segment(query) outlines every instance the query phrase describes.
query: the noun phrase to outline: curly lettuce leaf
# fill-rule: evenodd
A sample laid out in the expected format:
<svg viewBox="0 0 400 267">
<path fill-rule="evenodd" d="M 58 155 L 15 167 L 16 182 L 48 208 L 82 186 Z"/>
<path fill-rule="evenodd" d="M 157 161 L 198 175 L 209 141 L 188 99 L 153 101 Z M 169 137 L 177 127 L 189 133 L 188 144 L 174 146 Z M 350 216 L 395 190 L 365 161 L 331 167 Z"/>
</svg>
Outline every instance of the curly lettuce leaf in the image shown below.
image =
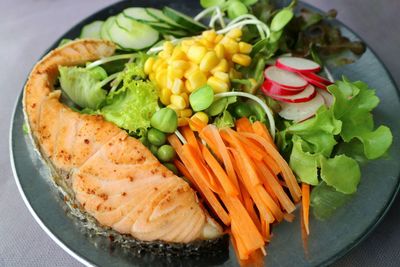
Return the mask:
<svg viewBox="0 0 400 267">
<path fill-rule="evenodd" d="M 344 194 L 351 194 L 356 192 L 361 177 L 361 173 L 360 168 L 357 162 L 353 159 L 344 155 L 339 155 L 332 158 L 319 157 L 321 172 L 321 179 L 334 188 L 338 191 Z"/>
<path fill-rule="evenodd" d="M 101 82 L 105 77 L 99 74 L 98 69 L 94 69 L 90 70 L 85 68 L 77 67 L 70 67 L 61 66 L 59 69 L 60 75 L 59 79 L 60 83 L 62 89 L 71 100 L 77 105 L 82 108 L 98 109 L 102 104 L 106 98 L 106 91 L 101 88 Z"/>
<path fill-rule="evenodd" d="M 156 87 L 152 82 L 143 80 L 146 76 L 143 70 L 143 67 L 146 57 L 145 55 L 139 54 L 139 59 L 131 63 L 127 63 L 124 72 L 121 72 L 118 78 L 122 81 L 122 87 L 116 91 L 110 93 L 107 97 L 105 106 L 99 111 L 105 118 L 105 119 L 114 123 L 120 127 L 139 137 L 143 136 L 150 126 L 151 115 L 158 110 L 158 91 Z"/>
<path fill-rule="evenodd" d="M 291 168 L 302 182 L 312 185 L 319 185 L 318 172 L 318 160 L 319 156 L 303 150 L 303 145 L 306 145 L 304 141 L 298 136 L 293 136 L 293 148 L 290 157 L 289 163 Z"/>
<path fill-rule="evenodd" d="M 334 136 L 340 133 L 342 126 L 342 122 L 334 118 L 331 110 L 329 110 L 323 105 L 317 112 L 314 117 L 303 122 L 298 123 L 294 124 L 287 128 L 287 132 L 292 134 L 297 135 L 307 142 L 311 145 L 310 151 L 314 153 L 321 153 L 328 158 L 337 142 Z"/>
<path fill-rule="evenodd" d="M 342 131 L 339 133 L 345 142 L 349 142 L 355 138 L 359 140 L 363 143 L 365 156 L 369 159 L 374 159 L 383 155 L 391 145 L 393 137 L 389 128 L 385 126 L 381 126 L 374 130 L 374 124 L 371 112 L 379 103 L 379 99 L 375 94 L 374 90 L 370 89 L 367 84 L 359 81 L 352 83 L 343 78 L 343 81 L 338 81 L 333 85 L 329 86 L 328 89 L 333 95 L 335 99 L 332 108 L 336 119 L 342 121 Z"/>
</svg>

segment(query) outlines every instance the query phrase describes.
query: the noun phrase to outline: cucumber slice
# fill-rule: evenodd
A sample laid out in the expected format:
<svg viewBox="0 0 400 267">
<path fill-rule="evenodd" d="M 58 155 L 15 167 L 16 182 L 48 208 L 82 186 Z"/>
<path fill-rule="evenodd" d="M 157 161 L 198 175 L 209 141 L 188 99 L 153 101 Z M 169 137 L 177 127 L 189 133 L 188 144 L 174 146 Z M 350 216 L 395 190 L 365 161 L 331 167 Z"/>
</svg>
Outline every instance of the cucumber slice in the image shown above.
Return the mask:
<svg viewBox="0 0 400 267">
<path fill-rule="evenodd" d="M 125 25 L 127 29 L 120 27 L 115 20 L 109 28 L 108 33 L 111 38 L 111 40 L 117 44 L 121 47 L 127 50 L 140 50 L 148 47 L 152 45 L 157 41 L 159 37 L 159 33 L 148 25 L 138 22 L 134 20 L 130 20 L 130 24 Z"/>
<path fill-rule="evenodd" d="M 124 15 L 123 13 L 119 13 L 116 17 L 116 18 L 115 22 L 119 25 L 118 26 L 128 31 L 132 31 L 132 21 L 137 21 L 125 16 Z"/>
<path fill-rule="evenodd" d="M 130 30 L 129 28 L 131 24 L 130 21 L 132 20 L 137 21 L 141 23 L 146 24 L 159 31 L 160 32 L 166 31 L 170 31 L 174 30 L 171 26 L 165 23 L 157 21 L 149 21 L 137 20 L 133 19 L 133 17 L 128 16 L 124 13 L 120 13 L 117 17 L 117 24 L 121 27 L 129 31 Z"/>
<path fill-rule="evenodd" d="M 145 8 L 133 7 L 132 8 L 128 8 L 124 10 L 123 10 L 122 14 L 131 19 L 137 20 L 141 22 L 158 22 L 160 21 L 152 16 L 151 16 L 147 13 Z"/>
<path fill-rule="evenodd" d="M 111 25 L 114 24 L 115 20 L 115 16 L 112 16 L 108 18 L 103 24 L 100 31 L 100 37 L 103 39 L 107 40 L 111 40 L 111 38 L 108 33 Z"/>
<path fill-rule="evenodd" d="M 169 7 L 164 7 L 163 11 L 165 15 L 176 22 L 177 24 L 181 25 L 190 31 L 194 32 L 198 32 L 206 30 L 207 28 L 206 26 L 196 21 L 192 18 L 184 14 Z"/>
<path fill-rule="evenodd" d="M 91 23 L 84 26 L 81 31 L 80 38 L 92 38 L 101 39 L 100 33 L 101 31 L 102 25 L 105 23 L 102 21 L 95 21 Z"/>
<path fill-rule="evenodd" d="M 153 8 L 147 8 L 145 9 L 148 14 L 154 18 L 159 20 L 160 21 L 169 25 L 173 28 L 184 29 L 186 30 L 186 28 L 178 24 L 173 20 L 167 16 L 160 10 Z"/>
<path fill-rule="evenodd" d="M 189 35 L 188 32 L 181 30 L 169 30 L 171 31 L 166 30 L 161 33 L 164 35 L 171 35 L 175 37 L 187 37 Z"/>
</svg>

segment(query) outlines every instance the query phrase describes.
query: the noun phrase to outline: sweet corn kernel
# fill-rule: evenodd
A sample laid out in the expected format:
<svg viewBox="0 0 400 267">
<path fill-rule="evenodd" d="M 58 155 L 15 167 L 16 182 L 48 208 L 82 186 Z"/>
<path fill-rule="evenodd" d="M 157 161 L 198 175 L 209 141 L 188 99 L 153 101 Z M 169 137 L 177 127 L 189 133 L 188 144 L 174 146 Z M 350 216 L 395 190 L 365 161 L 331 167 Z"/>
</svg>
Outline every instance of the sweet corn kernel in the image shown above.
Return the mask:
<svg viewBox="0 0 400 267">
<path fill-rule="evenodd" d="M 213 76 L 212 76 L 208 79 L 207 84 L 213 88 L 214 93 L 216 93 L 227 92 L 229 89 L 228 83 L 225 82 Z"/>
<path fill-rule="evenodd" d="M 191 119 L 196 118 L 200 120 L 202 122 L 206 124 L 208 124 L 209 119 L 207 114 L 204 112 L 196 112 L 191 118 Z"/>
<path fill-rule="evenodd" d="M 189 48 L 187 55 L 190 60 L 198 64 L 200 63 L 207 51 L 207 50 L 204 46 L 194 45 Z"/>
<path fill-rule="evenodd" d="M 179 107 L 177 107 L 171 103 L 172 104 L 167 105 L 167 109 L 168 108 L 175 110 L 177 113 L 179 109 L 177 108 Z"/>
<path fill-rule="evenodd" d="M 193 115 L 192 109 L 182 109 L 184 110 L 180 110 L 177 112 L 178 116 L 179 117 L 184 118 L 188 118 Z"/>
<path fill-rule="evenodd" d="M 155 72 L 158 68 L 160 65 L 164 63 L 164 60 L 160 58 L 157 58 L 152 66 L 152 71 Z"/>
<path fill-rule="evenodd" d="M 237 39 L 241 37 L 242 35 L 242 30 L 239 28 L 235 28 L 231 30 L 226 34 L 226 36 L 231 38 L 233 39 Z"/>
<path fill-rule="evenodd" d="M 202 33 L 202 37 L 207 40 L 207 41 L 212 42 L 214 41 L 217 35 L 215 31 L 213 30 L 207 30 L 209 31 L 205 31 Z"/>
<path fill-rule="evenodd" d="M 190 83 L 189 80 L 186 80 L 185 83 L 185 87 L 187 92 L 189 92 L 189 93 L 194 91 L 194 89 Z"/>
<path fill-rule="evenodd" d="M 217 44 L 214 48 L 214 50 L 218 58 L 223 59 L 225 54 L 225 50 L 223 45 L 221 44 Z"/>
<path fill-rule="evenodd" d="M 185 92 L 178 94 L 183 97 L 185 99 L 186 103 L 189 103 L 189 97 L 187 93 Z"/>
<path fill-rule="evenodd" d="M 250 65 L 251 61 L 251 57 L 247 55 L 241 54 L 234 54 L 232 57 L 232 61 L 238 64 L 246 67 Z"/>
<path fill-rule="evenodd" d="M 178 118 L 178 127 L 187 126 L 189 123 L 189 119 L 185 117 L 181 118 Z"/>
<path fill-rule="evenodd" d="M 152 69 L 153 64 L 155 63 L 155 58 L 153 57 L 151 57 L 147 59 L 144 65 L 144 70 L 145 74 L 150 74 L 150 73 Z"/>
<path fill-rule="evenodd" d="M 187 80 L 188 78 L 192 72 L 193 72 L 199 69 L 197 65 L 198 64 L 196 64 L 192 62 L 187 63 L 189 64 L 189 66 L 186 70 L 184 74 L 184 76 Z"/>
<path fill-rule="evenodd" d="M 163 47 L 163 51 L 167 52 L 165 53 L 167 54 L 171 54 L 174 48 L 174 46 L 171 42 L 167 41 L 165 43 L 164 41 Z"/>
<path fill-rule="evenodd" d="M 214 43 L 218 43 L 222 40 L 224 36 L 220 34 L 219 34 L 215 37 L 214 42 Z"/>
<path fill-rule="evenodd" d="M 182 69 L 180 70 L 184 71 L 188 69 L 190 65 L 187 61 L 183 60 L 174 60 L 172 61 L 171 61 L 170 65 L 175 69 Z"/>
<path fill-rule="evenodd" d="M 186 60 L 187 58 L 185 53 L 180 47 L 176 47 L 173 51 L 171 56 L 171 60 Z"/>
<path fill-rule="evenodd" d="M 228 83 L 230 82 L 229 75 L 228 73 L 224 72 L 215 72 L 214 75 L 215 78 L 217 78 L 222 81 Z"/>
<path fill-rule="evenodd" d="M 177 68 L 173 68 L 172 66 L 168 66 L 167 68 L 168 74 L 167 73 L 168 77 L 168 78 L 172 79 L 173 82 L 175 79 L 176 78 L 181 79 L 183 77 L 184 73 L 185 72 L 181 69 Z"/>
<path fill-rule="evenodd" d="M 214 43 L 209 41 L 206 39 L 200 39 L 199 41 L 199 45 L 200 44 L 209 49 L 212 49 L 214 47 Z"/>
<path fill-rule="evenodd" d="M 172 105 L 176 106 L 178 110 L 182 110 L 182 109 L 186 108 L 187 104 L 183 97 L 179 95 L 171 95 L 170 100 Z"/>
<path fill-rule="evenodd" d="M 171 94 L 172 94 L 170 90 L 166 88 L 163 88 L 160 92 L 160 99 L 161 103 L 165 105 L 169 105 L 170 103 L 170 98 Z"/>
<path fill-rule="evenodd" d="M 156 77 L 155 77 L 157 82 L 159 86 L 159 87 L 164 88 L 168 87 L 167 86 L 167 70 L 165 69 L 163 70 L 162 70 L 156 73 Z"/>
<path fill-rule="evenodd" d="M 219 42 L 224 46 L 225 50 L 225 55 L 230 54 L 232 55 L 237 53 L 239 51 L 239 47 L 237 42 L 231 38 L 226 36 Z"/>
<path fill-rule="evenodd" d="M 206 72 L 207 72 L 213 68 L 218 64 L 220 60 L 219 59 L 214 51 L 211 51 L 207 52 L 201 61 L 199 67 L 201 71 Z"/>
<path fill-rule="evenodd" d="M 228 72 L 229 68 L 229 64 L 227 60 L 226 59 L 222 59 L 218 64 L 218 65 L 214 67 L 211 71 L 211 73 L 220 72 Z"/>
<path fill-rule="evenodd" d="M 239 49 L 240 53 L 247 54 L 249 54 L 250 53 L 252 49 L 252 45 L 245 42 L 239 42 Z"/>
<path fill-rule="evenodd" d="M 163 59 L 167 59 L 169 58 L 171 54 L 164 50 L 162 51 L 159 53 L 158 52 L 158 57 Z"/>
<path fill-rule="evenodd" d="M 206 84 L 207 80 L 206 75 L 202 72 L 199 70 L 194 70 L 188 77 L 188 79 L 192 88 L 195 90 L 200 87 Z"/>
<path fill-rule="evenodd" d="M 175 79 L 171 88 L 172 93 L 175 94 L 179 94 L 183 92 L 184 88 L 184 84 L 182 80 L 178 78 L 175 78 Z"/>
<path fill-rule="evenodd" d="M 149 75 L 149 79 L 152 81 L 155 81 L 155 73 L 153 72 L 152 71 Z"/>
</svg>

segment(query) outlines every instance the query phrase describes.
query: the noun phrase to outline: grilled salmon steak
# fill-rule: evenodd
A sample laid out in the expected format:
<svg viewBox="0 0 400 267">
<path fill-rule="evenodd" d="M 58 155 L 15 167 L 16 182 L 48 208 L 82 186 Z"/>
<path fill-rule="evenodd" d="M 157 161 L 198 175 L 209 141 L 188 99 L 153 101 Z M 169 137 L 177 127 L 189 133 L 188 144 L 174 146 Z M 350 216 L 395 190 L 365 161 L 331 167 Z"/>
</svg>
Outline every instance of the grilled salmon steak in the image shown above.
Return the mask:
<svg viewBox="0 0 400 267">
<path fill-rule="evenodd" d="M 121 234 L 129 234 L 140 240 L 147 241 L 157 240 L 176 243 L 186 243 L 197 240 L 217 238 L 222 235 L 222 229 L 208 214 L 197 200 L 195 193 L 188 184 L 161 164 L 143 144 L 112 123 L 105 121 L 102 116 L 79 114 L 60 102 L 61 91 L 53 88 L 58 75 L 58 67 L 81 65 L 114 54 L 115 48 L 113 42 L 87 39 L 71 42 L 50 52 L 33 69 L 25 86 L 23 102 L 25 115 L 34 141 L 38 147 L 42 156 L 50 163 L 55 171 L 65 180 L 67 185 L 71 188 L 80 207 L 96 219 L 100 225 L 110 227 Z"/>
</svg>

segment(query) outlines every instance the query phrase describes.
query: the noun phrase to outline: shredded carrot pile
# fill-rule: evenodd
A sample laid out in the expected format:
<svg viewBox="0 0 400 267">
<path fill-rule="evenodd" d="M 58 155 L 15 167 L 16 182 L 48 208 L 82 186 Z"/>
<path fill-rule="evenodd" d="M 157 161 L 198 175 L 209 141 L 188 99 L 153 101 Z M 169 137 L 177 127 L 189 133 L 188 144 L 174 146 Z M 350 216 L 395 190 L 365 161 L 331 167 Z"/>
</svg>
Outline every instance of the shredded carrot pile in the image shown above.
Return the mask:
<svg viewBox="0 0 400 267">
<path fill-rule="evenodd" d="M 236 121 L 236 130 L 228 128 L 220 129 L 213 125 L 204 125 L 199 122 L 193 127 L 198 133 L 193 132 L 187 125 L 179 129 L 187 141 L 186 145 L 182 144 L 175 134 L 168 137 L 169 142 L 174 148 L 180 160 L 175 160 L 175 164 L 180 171 L 192 183 L 221 222 L 230 228 L 231 238 L 240 261 L 247 261 L 266 254 L 265 249 L 266 244 L 271 238 L 271 224 L 285 220 L 290 221 L 294 219 L 295 203 L 300 201 L 302 193 L 308 193 L 306 186 L 300 187 L 289 165 L 279 153 L 268 130 L 262 122 L 251 123 L 247 118 L 242 118 Z M 308 232 L 308 209 L 306 205 L 303 218 Z M 304 201 L 309 201 L 309 196 Z"/>
</svg>

